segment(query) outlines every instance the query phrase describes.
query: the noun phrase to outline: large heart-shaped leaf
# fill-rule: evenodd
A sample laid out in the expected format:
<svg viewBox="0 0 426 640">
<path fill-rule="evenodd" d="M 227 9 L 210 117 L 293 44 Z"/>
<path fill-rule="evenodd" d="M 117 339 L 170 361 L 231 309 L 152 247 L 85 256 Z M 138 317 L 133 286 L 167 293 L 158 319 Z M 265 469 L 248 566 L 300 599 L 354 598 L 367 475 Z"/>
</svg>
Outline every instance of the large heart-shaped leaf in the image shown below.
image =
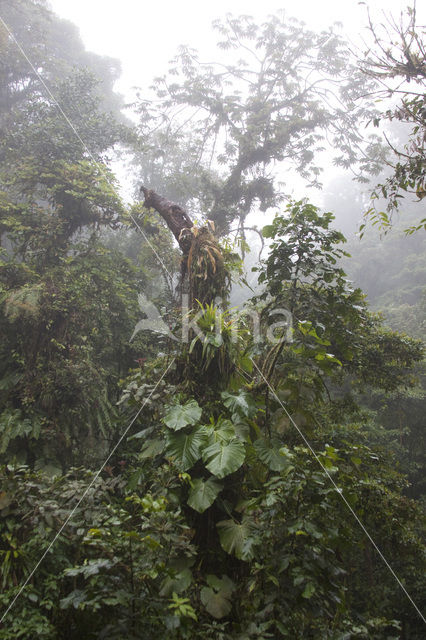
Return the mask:
<svg viewBox="0 0 426 640">
<path fill-rule="evenodd" d="M 228 392 L 224 391 L 221 395 L 225 406 L 234 414 L 241 415 L 245 417 L 252 417 L 256 412 L 256 405 L 253 399 L 247 391 L 241 391 L 235 395 Z"/>
<path fill-rule="evenodd" d="M 208 470 L 218 478 L 222 478 L 236 471 L 243 463 L 245 459 L 245 448 L 242 442 L 236 438 L 228 442 L 220 440 L 205 448 L 203 452 L 203 460 Z"/>
<path fill-rule="evenodd" d="M 164 439 L 152 439 L 147 441 L 143 448 L 141 453 L 139 455 L 140 459 L 152 458 L 163 452 L 164 446 Z"/>
<path fill-rule="evenodd" d="M 212 444 L 217 441 L 223 441 L 228 442 L 232 439 L 235 439 L 236 434 L 233 423 L 229 420 L 225 419 L 219 419 L 216 425 L 211 429 L 210 434 L 209 442 Z"/>
<path fill-rule="evenodd" d="M 200 513 L 202 513 L 211 506 L 224 485 L 212 477 L 205 481 L 200 478 L 197 478 L 192 481 L 192 485 L 187 502 L 189 506 Z"/>
<path fill-rule="evenodd" d="M 168 596 L 174 592 L 178 594 L 186 590 L 190 586 L 192 579 L 192 573 L 189 568 L 185 568 L 179 572 L 177 572 L 172 576 L 167 577 L 162 583 L 160 592 L 160 596 Z"/>
<path fill-rule="evenodd" d="M 199 427 L 190 434 L 169 434 L 167 441 L 166 452 L 168 456 L 172 458 L 177 467 L 182 471 L 186 471 L 194 465 L 201 456 L 201 450 L 207 441 L 207 431 L 205 427 Z"/>
<path fill-rule="evenodd" d="M 282 471 L 289 465 L 289 461 L 284 454 L 280 452 L 280 444 L 278 443 L 270 442 L 263 438 L 260 438 L 253 443 L 258 457 L 267 467 L 273 471 Z"/>
<path fill-rule="evenodd" d="M 204 586 L 201 590 L 201 600 L 207 611 L 216 619 L 220 619 L 228 615 L 231 610 L 232 606 L 230 599 L 220 592 L 216 593 L 213 589 Z"/>
<path fill-rule="evenodd" d="M 232 606 L 230 597 L 235 589 L 235 584 L 229 577 L 225 575 L 220 578 L 214 575 L 207 575 L 207 581 L 209 587 L 204 587 L 201 591 L 201 600 L 208 612 L 217 619 L 222 618 L 229 614 Z"/>
<path fill-rule="evenodd" d="M 254 555 L 254 545 L 255 541 L 254 537 L 255 529 L 252 520 L 245 516 L 240 524 L 231 519 L 221 521 L 216 524 L 218 531 L 221 545 L 224 550 L 230 554 L 234 554 L 239 559 L 247 561 L 253 559 Z"/>
<path fill-rule="evenodd" d="M 177 404 L 169 407 L 163 419 L 164 423 L 171 429 L 175 431 L 181 430 L 188 425 L 193 425 L 201 418 L 202 410 L 193 398 L 183 405 Z"/>
<path fill-rule="evenodd" d="M 209 574 L 206 578 L 207 584 L 216 591 L 221 591 L 225 594 L 229 596 L 235 591 L 236 587 L 235 583 L 226 575 L 222 575 L 220 579 L 217 575 Z"/>
<path fill-rule="evenodd" d="M 201 590 L 201 601 L 208 611 L 213 617 L 218 619 L 223 618 L 228 615 L 232 608 L 231 597 L 234 590 L 235 592 L 235 583 L 227 576 L 218 577 L 213 575 L 207 575 L 207 581 L 208 587 L 203 587 Z"/>
<path fill-rule="evenodd" d="M 237 438 L 243 442 L 247 442 L 250 434 L 250 427 L 243 419 L 236 415 L 235 414 L 235 419 L 233 425 L 235 434 Z"/>
</svg>

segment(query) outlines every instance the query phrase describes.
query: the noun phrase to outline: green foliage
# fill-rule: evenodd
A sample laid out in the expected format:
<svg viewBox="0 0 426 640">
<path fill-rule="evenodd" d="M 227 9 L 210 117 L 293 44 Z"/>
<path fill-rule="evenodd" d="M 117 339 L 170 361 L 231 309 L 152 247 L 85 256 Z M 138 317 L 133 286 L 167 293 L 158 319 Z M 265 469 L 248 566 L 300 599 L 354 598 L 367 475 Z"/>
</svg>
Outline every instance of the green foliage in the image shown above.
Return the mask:
<svg viewBox="0 0 426 640">
<path fill-rule="evenodd" d="M 200 323 L 209 340 L 193 342 L 191 354 L 197 392 L 195 398 L 177 360 L 168 377 L 155 387 L 169 355 L 152 360 L 131 373 L 120 407 L 125 413 L 147 401 L 123 449 L 123 461 L 113 460 L 78 507 L 76 502 L 92 477 L 73 470 L 61 477 L 54 465 L 42 475 L 12 468 L 7 471 L 0 505 L 6 524 L 1 530 L 2 572 L 7 602 L 69 510 L 77 506 L 65 535 L 57 541 L 52 558 L 46 558 L 15 610 L 18 619 L 25 614 L 48 639 L 68 628 L 70 637 L 107 633 L 112 637 L 230 638 L 297 637 L 393 637 L 402 623 L 414 639 L 422 635 L 406 600 L 402 600 L 395 584 L 341 499 L 341 491 L 407 585 L 416 602 L 421 602 L 420 523 L 417 505 L 400 493 L 406 487 L 385 447 L 377 451 L 367 446 L 373 427 L 350 422 L 362 415 L 353 398 L 343 395 L 347 381 L 366 384 L 373 376 L 376 386 L 395 389 L 406 383 L 406 372 L 420 354 L 418 343 L 386 331 L 369 314 L 360 292 L 350 289 L 337 262 L 342 235 L 329 231 L 330 216 L 321 217 L 315 208 L 301 203 L 292 206 L 293 219 L 277 218 L 267 231 L 273 243 L 263 272 L 266 289 L 264 320 L 268 327 L 267 309 L 291 304 L 294 317 L 291 343 L 280 339 L 271 351 L 264 343 L 256 347 L 273 378 L 277 391 L 318 452 L 320 464 L 298 440 L 285 412 L 256 377 L 256 367 L 240 369 L 253 346 L 244 325 L 233 327 L 237 341 L 216 338 L 217 317 L 226 336 L 223 311 L 200 305 Z M 4 438 L 19 443 L 33 425 L 26 422 L 25 414 L 8 409 L 4 416 Z M 199 375 L 208 359 L 210 368 L 219 352 L 234 365 L 225 381 Z M 22 310 L 15 304 L 20 322 L 38 323 L 45 313 Z M 5 377 L 1 392 L 8 398 L 26 369 L 17 376 Z M 92 339 L 93 353 L 102 353 L 101 343 Z M 340 490 L 330 485 L 330 475 Z M 83 311 L 90 315 L 91 302 Z"/>
<path fill-rule="evenodd" d="M 269 442 L 265 439 L 259 437 L 254 443 L 255 450 L 260 461 L 264 464 L 272 471 L 282 471 L 285 469 L 289 470 L 289 457 L 288 450 L 284 448 L 281 452 L 280 441 Z"/>
<path fill-rule="evenodd" d="M 231 421 L 221 419 L 206 426 L 194 426 L 201 418 L 202 410 L 195 400 L 191 400 L 182 405 L 177 404 L 167 411 L 162 420 L 170 430 L 166 435 L 166 453 L 180 471 L 189 471 L 202 458 L 205 468 L 215 477 L 221 479 L 237 471 L 243 463 L 246 457 L 246 450 L 244 444 L 238 436 Z M 189 504 L 194 503 L 197 511 L 204 511 L 214 501 L 222 486 L 211 478 L 204 482 L 200 479 L 196 480 L 190 493 Z M 154 448 L 153 453 L 155 454 L 158 449 Z M 209 501 L 206 507 L 200 508 Z M 147 455 L 146 448 L 143 455 Z"/>
<path fill-rule="evenodd" d="M 42 69 L 54 95 L 87 146 L 82 144 L 27 64 L 23 67 L 11 39 L 2 40 L 5 56 L 2 60 L 0 72 L 4 80 L 0 102 L 0 117 L 4 133 L 0 146 L 0 172 L 2 187 L 0 202 L 1 271 L 0 280 L 0 330 L 2 334 L 0 376 L 0 412 L 3 417 L 2 460 L 27 462 L 37 468 L 64 469 L 74 462 L 100 457 L 107 447 L 118 422 L 114 405 L 118 396 L 117 380 L 128 371 L 136 352 L 127 341 L 136 322 L 136 294 L 145 277 L 122 254 L 105 248 L 98 238 L 102 227 L 116 228 L 125 209 L 116 191 L 116 181 L 105 161 L 116 145 L 125 142 L 128 131 L 112 117 L 105 118 L 105 103 L 99 93 L 100 83 L 89 70 L 73 67 L 78 60 L 87 65 L 88 59 L 72 27 L 63 25 L 40 3 L 28 0 L 3 9 L 2 16 L 10 25 L 37 67 Z M 97 69 L 103 76 L 104 97 L 108 101 L 108 83 L 113 71 L 98 60 Z M 67 35 L 76 47 L 72 56 L 62 48 Z M 31 15 L 31 30 L 24 22 Z M 90 58 L 96 67 L 97 56 Z"/>
<path fill-rule="evenodd" d="M 214 304 L 202 304 L 197 301 L 198 309 L 189 312 L 187 317 L 188 327 L 185 337 L 192 338 L 188 349 L 184 350 L 181 364 L 190 391 L 196 394 L 196 386 L 193 382 L 209 382 L 213 394 L 219 389 L 226 388 L 231 378 L 235 373 L 238 367 L 245 367 L 246 355 L 245 351 L 247 331 L 236 315 L 230 310 L 223 310 Z"/>
<path fill-rule="evenodd" d="M 69 446 L 74 448 L 76 460 L 96 433 L 105 440 L 109 438 L 115 418 L 112 406 L 118 378 L 131 363 L 132 349 L 127 341 L 137 318 L 134 292 L 139 279 L 135 269 L 121 256 L 112 254 L 99 245 L 91 243 L 72 256 L 66 257 L 39 277 L 39 283 L 34 289 L 29 285 L 8 291 L 4 301 L 4 315 L 0 324 L 10 343 L 2 345 L 3 362 L 0 372 L 5 383 L 0 391 L 0 398 L 4 409 L 21 407 L 24 420 L 30 420 L 33 426 L 28 436 L 42 438 L 44 449 L 64 463 L 64 456 L 69 456 Z M 34 456 L 35 449 L 24 445 L 20 450 L 30 456 Z M 54 442 L 53 436 L 61 424 L 61 442 Z"/>
<path fill-rule="evenodd" d="M 366 112 L 371 116 L 374 112 L 366 99 L 370 83 L 355 66 L 346 44 L 333 29 L 318 33 L 311 32 L 302 24 L 281 12 L 257 25 L 251 17 L 229 15 L 213 24 L 219 36 L 218 48 L 226 50 L 226 64 L 203 62 L 193 49 L 182 46 L 167 74 L 156 79 L 154 85 L 156 96 L 149 100 L 140 95 L 137 105 L 140 136 L 137 159 L 143 184 L 149 184 L 182 204 L 191 201 L 191 205 L 215 222 L 218 233 L 227 232 L 235 219 L 240 220 L 240 234 L 244 240 L 244 220 L 257 206 L 262 212 L 280 203 L 281 197 L 273 176 L 273 167 L 284 162 L 310 183 L 318 186 L 321 170 L 316 159 L 327 134 L 337 152 L 336 163 L 347 165 L 355 162 L 354 142 L 361 143 L 355 122 Z M 364 95 L 363 107 L 355 109 L 354 102 Z"/>
<path fill-rule="evenodd" d="M 201 417 L 202 411 L 198 404 L 195 400 L 190 400 L 184 405 L 175 404 L 167 412 L 164 417 L 164 422 L 171 430 L 178 431 L 180 430 L 188 425 L 192 425 L 198 422 Z"/>
<path fill-rule="evenodd" d="M 384 24 L 374 25 L 370 19 L 369 27 L 373 45 L 359 64 L 365 76 L 377 78 L 379 82 L 375 92 L 379 102 L 384 102 L 386 98 L 403 95 L 400 102 L 390 101 L 381 114 L 372 119 L 374 126 L 378 127 L 384 122 L 400 122 L 410 127 L 409 133 L 405 135 L 403 144 L 393 143 L 386 137 L 390 150 L 390 159 L 386 162 L 391 168 L 391 173 L 375 187 L 371 195 L 373 202 L 380 197 L 385 198 L 387 212 L 379 211 L 375 205 L 365 213 L 365 219 L 380 227 L 386 234 L 392 226 L 392 214 L 399 210 L 404 199 L 409 195 L 415 196 L 420 203 L 426 195 L 425 172 L 426 158 L 424 144 L 426 128 L 426 100 L 424 92 L 426 76 L 426 53 L 423 40 L 424 28 L 417 23 L 415 3 L 413 7 L 408 6 L 398 22 L 390 19 Z M 406 233 L 411 234 L 422 229 L 426 230 L 426 218 L 418 217 L 414 224 L 406 229 Z M 404 84 L 405 81 L 418 85 L 414 90 Z M 359 230 L 364 234 L 365 222 Z"/>
<path fill-rule="evenodd" d="M 47 40 L 42 36 L 38 47 L 32 34 L 46 35 L 48 13 L 39 2 L 17 2 L 7 15 L 19 27 L 15 6 L 32 16 L 32 28 L 20 30 L 100 164 L 92 161 L 14 55 L 9 42 L 0 41 L 7 62 L 1 62 L 0 117 L 8 124 L 0 148 L 1 273 L 0 278 L 0 453 L 9 464 L 0 468 L 0 605 L 5 612 L 27 577 L 29 581 L 5 618 L 0 637 L 6 639 L 155 638 L 212 640 L 282 638 L 422 638 L 421 622 L 348 509 L 353 508 L 419 606 L 424 603 L 422 525 L 418 503 L 407 497 L 407 480 L 396 470 L 394 440 L 405 436 L 403 420 L 395 434 L 395 404 L 412 391 L 412 366 L 422 357 L 419 341 L 388 331 L 368 309 L 362 292 L 351 287 L 341 266 L 343 236 L 330 228 L 332 217 L 304 201 L 293 203 L 264 230 L 270 251 L 260 271 L 260 291 L 252 303 L 262 314 L 262 327 L 275 335 L 272 346 L 265 335 L 255 342 L 242 318 L 211 303 L 212 293 L 227 290 L 229 276 L 222 250 L 209 232 L 201 231 L 188 264 L 198 307 L 190 310 L 189 342 L 181 345 L 163 335 L 154 341 L 134 329 L 151 296 L 177 336 L 179 325 L 169 311 L 177 266 L 175 252 L 164 228 L 136 204 L 131 213 L 155 243 L 172 274 L 163 278 L 144 242 L 140 250 L 128 229 L 130 216 L 116 194 L 106 158 L 128 133 L 103 112 L 92 76 L 46 57 Z M 191 121 L 192 142 L 170 122 L 171 140 L 160 130 L 165 149 L 183 139 L 191 146 L 183 164 L 188 194 L 224 227 L 237 214 L 243 219 L 257 201 L 264 207 L 279 200 L 265 169 L 289 153 L 304 177 L 318 177 L 311 153 L 323 131 L 333 130 L 337 144 L 347 138 L 338 127 L 351 124 L 317 102 L 325 94 L 305 85 L 304 64 L 316 78 L 343 77 L 348 72 L 343 45 L 333 33 L 313 35 L 297 24 L 274 18 L 260 28 L 244 17 L 238 24 L 231 16 L 219 29 L 230 52 L 248 44 L 264 66 L 253 73 L 241 63 L 226 70 L 231 79 L 239 78 L 242 94 L 224 81 L 216 68 L 203 69 L 188 50 L 181 50 L 181 73 L 162 107 L 204 107 L 206 118 Z M 357 404 L 357 388 L 370 395 L 373 384 L 389 411 L 385 432 L 372 413 Z M 206 167 L 203 146 L 217 134 L 219 145 L 228 133 L 222 172 Z M 169 157 L 146 153 L 155 174 L 164 179 L 182 148 Z M 420 490 L 421 456 L 404 464 Z M 291 326 L 275 323 L 278 309 L 291 313 Z M 412 402 L 410 420 L 421 423 L 421 408 Z M 302 442 L 294 424 L 308 437 L 317 457 Z M 146 103 L 142 126 L 150 127 L 152 113 Z M 304 112 L 293 107 L 303 88 Z M 2 100 L 14 102 L 7 117 Z M 343 98 L 357 96 L 347 84 Z M 98 471 L 116 442 L 120 446 Z M 124 392 L 117 407 L 119 379 Z M 187 171 L 196 157 L 197 171 Z M 172 188 L 183 187 L 178 175 Z M 258 369 L 277 392 L 271 391 Z"/>
<path fill-rule="evenodd" d="M 297 411 L 301 402 L 300 387 L 304 378 L 315 398 L 321 398 L 327 388 L 327 378 L 340 382 L 343 376 L 350 376 L 353 383 L 362 386 L 367 384 L 388 390 L 415 384 L 408 371 L 421 358 L 423 349 L 420 342 L 384 328 L 379 318 L 369 313 L 362 292 L 351 287 L 340 264 L 341 259 L 349 255 L 335 245 L 346 241 L 340 232 L 328 228 L 334 216 L 329 213 L 321 215 L 316 207 L 302 201 L 288 205 L 288 217 L 278 216 L 265 232 L 272 240 L 269 256 L 261 270 L 259 281 L 266 284 L 265 291 L 257 299 L 261 301 L 272 295 L 271 301 L 264 306 L 265 323 L 274 319 L 270 312 L 277 308 L 284 308 L 291 312 L 293 321 L 292 343 L 286 343 L 284 339 L 273 348 L 264 363 L 264 372 L 269 377 L 279 361 L 281 374 L 288 372 L 283 387 L 288 389 L 290 405 Z M 294 379 L 295 357 L 303 363 L 303 374 Z"/>
<path fill-rule="evenodd" d="M 9 411 L 5 410 L 0 416 L 0 453 L 4 454 L 8 448 L 10 441 L 16 438 L 23 438 L 30 435 L 37 440 L 40 432 L 40 424 L 34 426 L 29 419 L 23 419 L 20 410 Z"/>
<path fill-rule="evenodd" d="M 358 284 L 367 295 L 371 310 L 383 312 L 385 323 L 395 330 L 402 331 L 413 337 L 422 339 L 424 335 L 426 293 L 425 289 L 426 267 L 426 239 L 423 234 L 417 234 L 407 237 L 402 229 L 408 224 L 415 224 L 415 206 L 409 207 L 405 202 L 400 222 L 393 221 L 392 233 L 388 233 L 380 238 L 371 234 L 364 237 L 361 242 L 356 238 L 349 239 L 349 251 L 352 255 L 352 259 L 345 259 L 344 268 L 350 278 Z"/>
<path fill-rule="evenodd" d="M 0 529 L 0 542 L 3 584 L 2 607 L 17 590 L 16 585 L 25 577 L 73 507 L 73 516 L 68 526 L 67 536 L 59 540 L 53 556 L 48 558 L 17 604 L 16 613 L 28 620 L 21 620 L 21 637 L 30 639 L 38 627 L 49 638 L 69 633 L 75 638 L 100 631 L 98 621 L 115 637 L 133 634 L 138 627 L 141 633 L 149 636 L 155 627 L 163 629 L 163 619 L 168 595 L 148 611 L 142 604 L 155 584 L 158 592 L 174 572 L 172 556 L 182 551 L 191 557 L 192 551 L 178 506 L 172 506 L 162 493 L 152 492 L 139 496 L 125 490 L 125 478 L 106 475 L 94 481 L 92 474 L 79 469 L 53 480 L 24 469 L 2 469 L 2 487 L 9 499 L 1 502 L 2 523 Z M 2 631 L 2 637 L 11 638 L 18 628 L 13 623 Z M 80 506 L 76 503 L 90 482 L 93 486 L 86 495 L 85 504 Z"/>
<path fill-rule="evenodd" d="M 223 485 L 214 478 L 211 477 L 204 481 L 200 478 L 193 479 L 191 482 L 191 487 L 188 498 L 188 504 L 191 508 L 200 513 L 202 513 L 211 506 L 216 499 L 223 487 Z"/>
<path fill-rule="evenodd" d="M 207 611 L 210 614 L 215 618 L 219 619 L 225 617 L 230 613 L 232 606 L 231 600 L 232 594 L 235 590 L 236 586 L 229 577 L 225 575 L 220 578 L 214 575 L 209 575 L 205 578 L 209 587 L 203 587 L 200 594 L 201 600 Z"/>
<path fill-rule="evenodd" d="M 187 617 L 192 619 L 196 621 L 198 620 L 197 616 L 188 598 L 182 598 L 178 597 L 176 593 L 173 593 L 170 606 L 169 607 L 173 612 L 174 616 L 179 618 L 183 618 Z"/>
<path fill-rule="evenodd" d="M 250 418 L 254 416 L 257 410 L 256 405 L 253 398 L 247 390 L 241 389 L 237 394 L 225 391 L 221 393 L 221 397 L 225 406 L 230 410 L 233 415 L 241 416 L 243 418 Z"/>
<path fill-rule="evenodd" d="M 243 463 L 246 455 L 244 444 L 235 437 L 228 441 L 220 440 L 206 447 L 203 452 L 203 460 L 208 470 L 214 475 L 219 478 L 223 478 L 228 475 L 238 470 Z"/>
<path fill-rule="evenodd" d="M 2 0 L 1 5 L 1 15 L 32 63 L 32 67 L 18 50 L 14 41 L 8 37 L 2 24 L 0 31 L 0 46 L 1 54 L 0 73 L 1 83 L 0 106 L 1 120 L 7 124 L 10 110 L 26 101 L 30 92 L 40 93 L 42 89 L 34 69 L 41 70 L 46 83 L 51 87 L 73 69 L 90 69 L 100 81 L 99 97 L 102 101 L 103 110 L 108 114 L 111 110 L 118 117 L 123 99 L 113 91 L 113 86 L 120 73 L 120 64 L 118 60 L 101 56 L 85 50 L 77 26 L 56 16 L 49 8 L 43 0 L 17 0 L 12 3 Z M 74 112 L 67 115 L 73 120 Z M 104 133 L 109 136 L 107 125 Z M 87 139 L 83 131 L 82 139 Z"/>
<path fill-rule="evenodd" d="M 244 517 L 240 523 L 232 519 L 220 521 L 216 524 L 219 534 L 220 542 L 224 550 L 230 554 L 234 554 L 240 560 L 248 561 L 254 559 L 254 521 L 249 517 Z"/>
<path fill-rule="evenodd" d="M 190 433 L 169 434 L 166 443 L 166 452 L 169 457 L 172 458 L 173 462 L 180 471 L 186 471 L 195 465 L 195 464 L 201 457 L 202 448 L 207 440 L 207 431 L 205 427 L 198 427 Z"/>
</svg>

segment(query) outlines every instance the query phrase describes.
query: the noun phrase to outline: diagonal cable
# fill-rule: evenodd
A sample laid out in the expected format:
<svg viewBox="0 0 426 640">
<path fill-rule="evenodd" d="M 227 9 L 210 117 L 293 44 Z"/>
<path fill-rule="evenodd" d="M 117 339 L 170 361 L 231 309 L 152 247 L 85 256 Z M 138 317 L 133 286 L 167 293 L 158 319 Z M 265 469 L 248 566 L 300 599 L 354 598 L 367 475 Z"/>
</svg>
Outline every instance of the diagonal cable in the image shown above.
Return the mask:
<svg viewBox="0 0 426 640">
<path fill-rule="evenodd" d="M 311 445 L 269 383 L 256 363 L 252 360 L 253 364 L 301 437 L 332 484 L 334 488 L 348 508 L 392 575 L 426 625 L 426 619 L 365 527 L 320 459 Z M 0 620 L 1 624 L 13 606 L 27 584 L 35 573 L 49 551 L 58 538 L 76 510 L 81 503 L 120 444 L 152 395 L 174 362 L 175 357 L 168 366 L 112 450 L 55 536 L 25 581 Z M 103 167 L 96 159 L 82 139 L 73 123 L 66 114 L 39 73 L 30 60 L 22 47 L 5 21 L 0 15 L 0 21 L 31 68 L 40 81 L 50 98 L 74 133 L 89 156 L 98 167 L 106 180 L 108 179 Z M 144 232 L 131 213 L 129 211 L 129 216 L 157 258 L 160 264 L 171 279 L 169 271 Z"/>
<path fill-rule="evenodd" d="M 148 401 L 176 359 L 173 359 L 167 367 L 149 395 L 131 421 L 113 448 L 104 462 L 94 476 L 92 480 L 77 503 L 69 514 L 59 530 L 54 537 L 45 551 L 24 582 L 1 618 L 0 623 L 2 623 L 4 619 L 12 608 L 52 547 L 91 488 L 97 479 L 107 463 L 115 452 L 138 417 Z M 56 107 L 75 135 L 88 155 L 99 169 L 105 180 L 109 183 L 108 177 L 103 166 L 95 157 L 81 137 L 74 124 L 66 114 L 39 72 L 37 70 L 7 24 L 0 15 L 0 22 L 3 26 L 30 67 L 35 75 L 39 80 L 52 102 Z M 163 261 L 143 230 L 130 212 L 129 213 L 130 217 L 133 222 L 154 254 L 167 275 L 172 280 L 171 275 Z M 117 195 L 118 195 L 114 187 L 113 188 Z"/>
<path fill-rule="evenodd" d="M 362 530 L 371 543 L 382 560 L 422 620 L 426 624 L 426 619 L 413 599 L 376 543 L 344 495 L 342 489 L 338 487 L 333 478 L 323 463 L 302 431 L 296 423 L 291 415 L 255 361 L 251 359 L 253 364 L 274 397 L 286 414 L 288 418 L 320 466 L 323 471 L 327 476 L 335 490 L 351 513 Z"/>
<path fill-rule="evenodd" d="M 174 357 L 166 368 L 150 393 L 145 399 L 143 403 L 126 428 L 101 466 L 95 474 L 76 504 L 73 508 L 36 564 L 31 571 L 8 607 L 0 619 L 1 624 L 20 596 L 28 583 L 34 575 L 50 550 L 55 543 L 82 502 L 96 481 L 106 465 L 126 436 L 129 430 L 135 422 L 163 379 L 175 361 Z"/>
<path fill-rule="evenodd" d="M 91 159 L 96 165 L 106 181 L 110 184 L 106 173 L 102 165 L 95 157 L 81 137 L 74 124 L 67 115 L 39 72 L 37 70 L 7 24 L 0 15 L 0 21 L 26 61 L 42 85 L 51 100 L 72 130 L 84 149 Z M 144 239 L 155 255 L 159 263 L 172 282 L 172 277 L 164 262 L 149 239 L 130 211 L 129 216 L 137 229 L 138 229 Z M 118 196 L 117 190 L 111 185 L 116 195 Z"/>
</svg>

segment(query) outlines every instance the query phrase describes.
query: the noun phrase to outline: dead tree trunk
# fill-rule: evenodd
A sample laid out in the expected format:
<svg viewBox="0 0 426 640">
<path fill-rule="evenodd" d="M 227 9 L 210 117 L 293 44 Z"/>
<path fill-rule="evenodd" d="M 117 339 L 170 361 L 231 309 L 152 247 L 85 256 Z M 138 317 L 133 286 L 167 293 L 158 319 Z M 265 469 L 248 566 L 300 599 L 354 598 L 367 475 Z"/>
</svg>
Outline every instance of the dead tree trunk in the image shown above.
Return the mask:
<svg viewBox="0 0 426 640">
<path fill-rule="evenodd" d="M 211 304 L 218 298 L 224 303 L 228 295 L 230 282 L 229 274 L 224 262 L 222 250 L 211 231 L 206 227 L 196 228 L 184 209 L 153 191 L 142 186 L 141 190 L 145 196 L 144 207 L 155 209 L 165 221 L 178 243 L 183 255 L 182 260 L 182 286 L 186 275 L 188 276 L 189 286 L 190 306 L 195 307 L 197 301 L 203 304 Z"/>
<path fill-rule="evenodd" d="M 191 244 L 191 231 L 193 224 L 186 212 L 178 205 L 161 196 L 152 190 L 149 190 L 142 186 L 141 189 L 145 197 L 144 206 L 147 208 L 153 208 L 162 216 L 178 243 L 184 255 L 188 254 Z"/>
</svg>

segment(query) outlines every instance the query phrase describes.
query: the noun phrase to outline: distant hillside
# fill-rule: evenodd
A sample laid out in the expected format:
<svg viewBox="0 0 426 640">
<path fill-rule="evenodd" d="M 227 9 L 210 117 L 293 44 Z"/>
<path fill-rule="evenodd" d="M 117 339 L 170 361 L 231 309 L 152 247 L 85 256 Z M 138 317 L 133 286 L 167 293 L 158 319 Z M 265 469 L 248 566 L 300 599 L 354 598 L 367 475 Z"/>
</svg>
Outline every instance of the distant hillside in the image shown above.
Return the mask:
<svg viewBox="0 0 426 640">
<path fill-rule="evenodd" d="M 376 227 L 369 227 L 361 240 L 356 235 L 362 216 L 362 212 L 367 208 L 362 196 L 360 186 L 349 179 L 336 178 L 326 192 L 324 198 L 324 208 L 333 212 L 336 217 L 335 226 L 344 233 L 348 241 L 346 248 L 351 257 L 344 260 L 344 267 L 350 279 L 366 293 L 371 309 L 384 313 L 388 325 L 395 330 L 403 331 L 414 337 L 424 338 L 426 326 L 426 234 L 421 231 L 409 236 L 402 231 L 418 218 L 420 206 L 426 209 L 425 204 L 407 202 L 402 210 L 399 220 L 395 220 L 395 226 L 387 235 L 381 236 Z"/>
</svg>

